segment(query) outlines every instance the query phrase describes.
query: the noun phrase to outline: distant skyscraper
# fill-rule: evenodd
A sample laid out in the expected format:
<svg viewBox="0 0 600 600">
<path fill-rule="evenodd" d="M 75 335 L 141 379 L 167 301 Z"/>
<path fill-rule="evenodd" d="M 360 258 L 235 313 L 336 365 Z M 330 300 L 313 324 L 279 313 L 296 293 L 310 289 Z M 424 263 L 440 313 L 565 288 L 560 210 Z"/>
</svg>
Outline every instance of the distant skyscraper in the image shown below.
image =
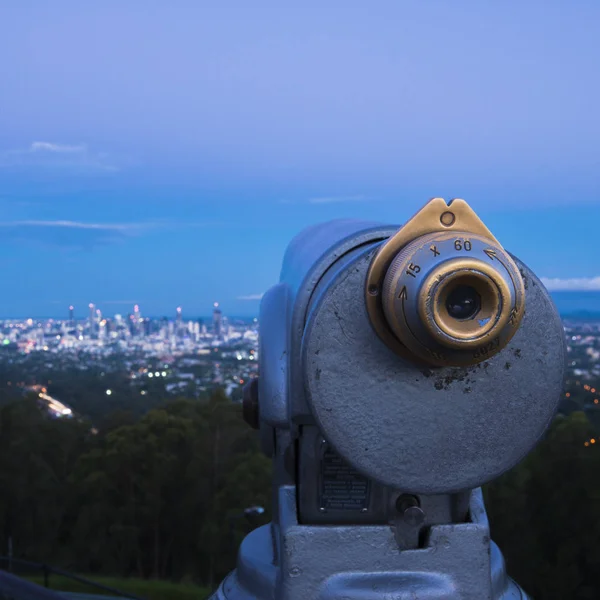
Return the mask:
<svg viewBox="0 0 600 600">
<path fill-rule="evenodd" d="M 143 325 L 139 305 L 135 304 L 134 307 L 133 324 L 133 328 L 132 335 L 140 335 L 143 331 Z"/>
<path fill-rule="evenodd" d="M 182 309 L 181 307 L 177 307 L 176 312 L 176 324 L 175 331 L 177 336 L 179 337 L 183 337 L 183 333 L 182 314 Z"/>
<path fill-rule="evenodd" d="M 221 339 L 222 335 L 222 312 L 219 308 L 219 303 L 215 301 L 214 305 L 213 316 L 213 330 L 214 334 L 217 339 Z"/>
<path fill-rule="evenodd" d="M 92 302 L 89 305 L 89 317 L 88 317 L 90 333 L 93 334 L 95 331 L 95 306 Z"/>
<path fill-rule="evenodd" d="M 205 334 L 207 330 L 206 326 L 203 319 L 199 318 L 200 319 L 197 319 L 198 330 L 199 334 Z"/>
<path fill-rule="evenodd" d="M 108 334 L 107 321 L 102 318 L 101 311 L 97 309 L 97 319 L 98 335 L 99 339 L 104 339 Z"/>
<path fill-rule="evenodd" d="M 74 307 L 75 306 L 71 305 L 69 307 L 69 325 L 70 327 L 74 327 L 75 323 L 74 314 Z"/>
<path fill-rule="evenodd" d="M 135 336 L 136 329 L 135 328 L 135 320 L 134 315 L 128 313 L 127 318 L 127 326 L 129 330 L 132 337 Z"/>
</svg>

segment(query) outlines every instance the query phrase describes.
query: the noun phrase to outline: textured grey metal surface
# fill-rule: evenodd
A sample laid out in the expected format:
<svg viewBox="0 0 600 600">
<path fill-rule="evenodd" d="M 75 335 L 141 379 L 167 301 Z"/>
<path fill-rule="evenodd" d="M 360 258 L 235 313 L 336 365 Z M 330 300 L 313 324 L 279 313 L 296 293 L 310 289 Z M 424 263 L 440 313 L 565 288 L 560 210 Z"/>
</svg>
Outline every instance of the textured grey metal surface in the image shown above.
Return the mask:
<svg viewBox="0 0 600 600">
<path fill-rule="evenodd" d="M 349 249 L 361 244 L 363 239 L 381 239 L 386 238 L 392 233 L 398 230 L 399 226 L 391 226 L 375 222 L 347 219 L 340 219 L 319 224 L 306 228 L 291 240 L 283 258 L 280 281 L 287 283 L 290 287 L 292 297 L 295 303 L 297 297 L 301 295 L 302 289 L 307 287 L 312 291 L 328 265 L 332 264 Z"/>
<path fill-rule="evenodd" d="M 378 338 L 369 323 L 363 298 L 363 286 L 372 252 L 367 252 L 339 273 L 314 307 L 309 317 L 303 343 L 303 370 L 308 402 L 324 436 L 351 465 L 384 484 L 414 493 L 445 493 L 478 487 L 518 463 L 535 445 L 555 413 L 562 388 L 565 356 L 563 328 L 555 308 L 544 287 L 525 265 L 518 263 L 527 283 L 525 316 L 518 332 L 505 349 L 488 361 L 467 368 L 419 369 L 393 354 Z"/>
<path fill-rule="evenodd" d="M 275 451 L 275 430 L 288 429 L 290 424 L 288 399 L 289 371 L 289 349 L 288 310 L 290 310 L 289 291 L 287 284 L 281 283 L 268 290 L 262 299 L 260 310 L 261 331 L 259 345 L 260 377 L 258 381 L 259 409 L 259 425 L 261 449 L 267 457 L 272 458 Z"/>
<path fill-rule="evenodd" d="M 290 347 L 287 364 L 296 366 L 289 372 L 289 395 L 288 399 L 290 419 L 295 423 L 312 422 L 312 416 L 306 404 L 301 371 L 297 367 L 301 362 L 300 347 L 310 300 L 320 281 L 331 267 L 346 254 L 363 245 L 383 240 L 394 234 L 400 227 L 353 220 L 338 220 L 311 227 L 303 231 L 291 241 L 284 257 L 280 281 L 288 285 L 290 309 L 287 315 L 287 323 Z"/>
<path fill-rule="evenodd" d="M 327 599 L 386 600 L 390 598 L 401 600 L 509 600 L 526 599 L 519 588 L 507 576 L 501 554 L 493 546 L 490 553 L 489 529 L 479 489 L 473 492 L 471 500 L 472 522 L 432 527 L 424 549 L 399 552 L 396 546 L 392 529 L 386 526 L 358 527 L 345 526 L 327 527 L 298 525 L 296 518 L 295 491 L 292 485 L 280 489 L 280 527 L 264 526 L 247 535 L 240 548 L 237 569 L 226 578 L 212 598 L 233 600 L 268 599 L 302 600 Z M 280 553 L 274 551 L 273 537 L 281 537 Z"/>
</svg>

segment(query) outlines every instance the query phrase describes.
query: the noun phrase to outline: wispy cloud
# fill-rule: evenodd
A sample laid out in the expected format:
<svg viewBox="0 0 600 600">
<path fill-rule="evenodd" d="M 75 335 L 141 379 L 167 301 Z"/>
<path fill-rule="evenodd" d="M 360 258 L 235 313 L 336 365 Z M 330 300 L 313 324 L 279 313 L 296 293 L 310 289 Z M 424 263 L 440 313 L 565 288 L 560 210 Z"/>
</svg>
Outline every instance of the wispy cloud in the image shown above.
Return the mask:
<svg viewBox="0 0 600 600">
<path fill-rule="evenodd" d="M 34 243 L 50 246 L 67 248 L 88 249 L 98 246 L 122 242 L 129 238 L 151 232 L 187 228 L 215 227 L 215 223 L 209 222 L 173 222 L 167 221 L 116 223 L 105 223 L 64 220 L 16 220 L 12 221 L 0 221 L 0 229 L 2 233 L 1 241 L 5 243 L 21 242 Z"/>
<path fill-rule="evenodd" d="M 341 203 L 350 202 L 357 202 L 366 201 L 371 199 L 367 197 L 362 195 L 354 195 L 350 196 L 332 196 L 314 197 L 307 200 L 311 204 Z"/>
<path fill-rule="evenodd" d="M 81 144 L 79 145 L 71 145 L 59 144 L 48 142 L 37 141 L 30 144 L 29 152 L 46 152 L 44 151 L 60 153 L 83 153 L 87 151 L 86 145 Z"/>
<path fill-rule="evenodd" d="M 245 295 L 237 297 L 237 300 L 246 301 L 256 301 L 261 300 L 264 294 L 252 294 L 248 295 Z"/>
<path fill-rule="evenodd" d="M 108 223 L 86 222 L 66 220 L 15 220 L 13 221 L 0 221 L 0 227 L 45 227 L 75 229 L 81 229 L 128 232 L 136 232 L 145 230 L 156 229 L 191 228 L 212 227 L 219 225 L 219 223 L 213 222 L 182 222 L 162 220 L 158 221 L 137 222 L 123 223 Z"/>
<path fill-rule="evenodd" d="M 566 279 L 558 278 L 541 278 L 541 280 L 548 290 L 553 291 L 587 291 L 600 290 L 600 276 L 595 277 L 581 278 L 570 278 Z"/>
<path fill-rule="evenodd" d="M 0 227 L 10 228 L 19 227 L 33 227 L 79 229 L 99 230 L 106 231 L 133 232 L 156 227 L 160 225 L 156 223 L 128 223 L 122 224 L 114 223 L 89 223 L 65 220 L 19 220 L 4 222 L 0 221 Z"/>
<path fill-rule="evenodd" d="M 340 195 L 338 196 L 323 196 L 300 199 L 296 199 L 284 198 L 278 201 L 282 204 L 318 204 L 341 203 L 364 202 L 373 200 L 372 197 L 361 195 Z"/>
<path fill-rule="evenodd" d="M 71 173 L 87 174 L 96 173 L 113 173 L 119 171 L 119 167 L 115 163 L 114 157 L 110 157 L 107 153 L 93 150 L 85 144 L 66 144 L 44 141 L 35 141 L 25 148 L 7 150 L 0 153 L 0 168 L 30 168 L 63 171 L 67 170 Z"/>
</svg>

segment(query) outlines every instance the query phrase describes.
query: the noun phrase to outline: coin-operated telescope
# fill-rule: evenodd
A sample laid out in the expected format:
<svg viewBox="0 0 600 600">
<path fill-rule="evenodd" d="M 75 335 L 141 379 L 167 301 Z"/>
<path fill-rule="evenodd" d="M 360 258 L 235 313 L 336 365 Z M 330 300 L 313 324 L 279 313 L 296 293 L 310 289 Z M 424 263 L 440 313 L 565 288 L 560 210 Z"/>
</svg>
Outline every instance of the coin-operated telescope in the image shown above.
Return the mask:
<svg viewBox="0 0 600 600">
<path fill-rule="evenodd" d="M 491 539 L 480 487 L 515 465 L 536 445 L 555 413 L 562 388 L 565 362 L 564 332 L 555 307 L 539 279 L 522 262 L 507 252 L 465 201 L 434 198 L 401 228 L 354 221 L 336 221 L 307 229 L 292 241 L 284 258 L 281 281 L 267 292 L 261 303 L 260 376 L 245 391 L 244 418 L 259 430 L 263 451 L 274 459 L 273 522 L 250 533 L 241 544 L 236 567 L 212 598 L 276 600 L 372 600 L 383 599 L 458 600 L 519 599 L 528 597 L 507 575 L 501 553 Z"/>
</svg>

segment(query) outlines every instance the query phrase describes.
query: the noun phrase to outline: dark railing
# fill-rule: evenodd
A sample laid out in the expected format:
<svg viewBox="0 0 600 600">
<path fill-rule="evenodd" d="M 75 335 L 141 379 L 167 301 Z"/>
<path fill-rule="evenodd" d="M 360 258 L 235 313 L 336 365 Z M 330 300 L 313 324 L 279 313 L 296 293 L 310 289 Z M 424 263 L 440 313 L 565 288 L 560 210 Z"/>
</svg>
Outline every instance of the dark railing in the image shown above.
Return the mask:
<svg viewBox="0 0 600 600">
<path fill-rule="evenodd" d="M 60 595 L 58 592 L 47 589 L 5 571 L 0 570 L 0 597 L 4 600 L 64 600 L 64 596 Z"/>
<path fill-rule="evenodd" d="M 124 592 L 63 570 L 41 563 L 1 556 L 0 559 L 0 569 L 16 574 L 15 571 L 33 573 L 37 573 L 43 575 L 44 588 L 50 588 L 50 576 L 53 574 L 70 579 L 93 589 L 107 593 L 115 597 L 126 598 L 132 600 L 145 600 L 138 596 Z"/>
</svg>

